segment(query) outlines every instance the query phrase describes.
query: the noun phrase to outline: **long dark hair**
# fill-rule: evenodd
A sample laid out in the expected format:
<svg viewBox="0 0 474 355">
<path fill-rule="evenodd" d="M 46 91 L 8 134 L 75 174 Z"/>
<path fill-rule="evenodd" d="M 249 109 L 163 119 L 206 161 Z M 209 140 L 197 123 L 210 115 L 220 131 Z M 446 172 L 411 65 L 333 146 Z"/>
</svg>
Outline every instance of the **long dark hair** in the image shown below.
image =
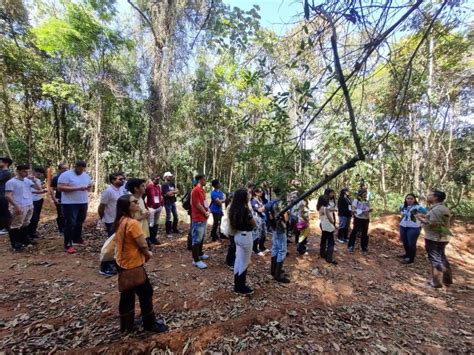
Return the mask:
<svg viewBox="0 0 474 355">
<path fill-rule="evenodd" d="M 349 190 L 348 188 L 343 188 L 340 192 L 340 193 L 339 197 L 341 198 L 346 197 L 346 192 L 350 191 Z"/>
<path fill-rule="evenodd" d="M 324 195 L 321 195 L 318 199 L 317 206 L 317 210 L 319 211 L 321 207 L 325 207 L 329 205 L 329 201 L 328 196 Z"/>
<path fill-rule="evenodd" d="M 414 198 L 414 202 L 413 205 L 418 205 L 418 203 L 416 195 L 412 193 L 409 193 L 405 196 L 404 201 L 404 208 L 406 208 L 408 206 L 406 202 L 406 198 L 409 196 L 412 196 Z"/>
<path fill-rule="evenodd" d="M 244 224 L 248 222 L 248 218 L 250 211 L 248 205 L 249 200 L 248 195 L 248 190 L 243 188 L 235 191 L 229 210 L 229 219 L 232 229 L 238 230 L 240 225 Z"/>
<path fill-rule="evenodd" d="M 132 217 L 130 211 L 130 204 L 131 204 L 130 200 L 132 197 L 132 195 L 122 195 L 117 201 L 116 208 L 116 217 L 114 223 L 114 230 L 117 231 L 121 220 L 124 217 Z"/>
</svg>

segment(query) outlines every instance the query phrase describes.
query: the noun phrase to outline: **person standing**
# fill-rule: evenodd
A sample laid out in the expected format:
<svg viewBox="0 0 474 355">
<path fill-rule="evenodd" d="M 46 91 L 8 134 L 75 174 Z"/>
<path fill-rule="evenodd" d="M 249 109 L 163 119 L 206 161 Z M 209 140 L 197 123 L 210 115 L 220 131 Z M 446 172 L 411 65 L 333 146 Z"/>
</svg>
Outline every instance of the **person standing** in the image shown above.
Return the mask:
<svg viewBox="0 0 474 355">
<path fill-rule="evenodd" d="M 338 242 L 342 244 L 347 242 L 351 218 L 352 216 L 351 212 L 351 208 L 352 202 L 349 196 L 349 189 L 345 188 L 341 190 L 339 198 L 337 204 L 339 223 L 338 236 Z"/>
<path fill-rule="evenodd" d="M 172 237 L 172 233 L 182 233 L 178 228 L 178 216 L 176 204 L 177 196 L 179 192 L 175 185 L 171 172 L 165 172 L 164 177 L 165 182 L 162 186 L 162 192 L 164 199 L 166 216 L 166 220 L 165 225 L 167 237 L 170 238 Z M 171 216 L 173 216 L 173 220 L 171 223 Z"/>
<path fill-rule="evenodd" d="M 38 192 L 42 188 L 36 184 L 33 175 L 29 176 L 29 166 L 21 164 L 17 166 L 16 172 L 16 176 L 7 181 L 5 185 L 5 196 L 9 204 L 9 211 L 12 218 L 11 221 L 9 233 L 11 245 L 14 251 L 17 252 L 21 251 L 23 246 L 32 245 L 37 243 L 28 237 L 28 228 L 33 212 L 33 199 L 31 190 L 33 186 Z"/>
<path fill-rule="evenodd" d="M 37 229 L 39 222 L 44 200 L 43 196 L 47 191 L 46 189 L 36 190 L 35 186 L 32 186 L 31 188 L 33 203 L 33 214 L 31 218 L 30 223 L 28 227 L 28 234 L 30 239 L 35 239 L 39 238 L 37 234 Z M 35 167 L 33 170 L 34 181 L 36 186 L 42 187 L 42 183 L 41 179 L 45 176 L 45 170 L 41 167 Z"/>
<path fill-rule="evenodd" d="M 74 169 L 69 170 L 61 174 L 58 179 L 58 189 L 61 193 L 61 203 L 63 210 L 65 220 L 64 241 L 64 248 L 67 253 L 72 254 L 77 252 L 73 245 L 85 245 L 82 235 L 82 227 L 87 215 L 88 205 L 88 193 L 92 185 L 92 181 L 90 177 L 85 171 L 86 167 L 86 163 L 81 160 L 76 161 Z"/>
<path fill-rule="evenodd" d="M 361 248 L 364 255 L 368 254 L 368 246 L 369 240 L 368 233 L 370 213 L 372 210 L 369 202 L 367 198 L 367 190 L 359 190 L 356 199 L 353 201 L 351 210 L 354 217 L 353 228 L 352 232 L 351 232 L 348 244 L 348 251 L 353 253 L 356 240 L 356 238 L 359 233 L 361 234 Z"/>
<path fill-rule="evenodd" d="M 211 241 L 217 241 L 218 239 L 227 238 L 220 233 L 220 226 L 223 214 L 222 206 L 225 201 L 225 195 L 220 189 L 220 184 L 219 180 L 215 179 L 211 182 L 213 189 L 211 193 L 211 197 L 210 210 L 212 214 L 213 218 L 213 225 L 211 231 Z"/>
<path fill-rule="evenodd" d="M 116 218 L 114 224 L 116 247 L 117 253 L 116 260 L 120 274 L 133 269 L 144 268 L 144 264 L 150 260 L 152 254 L 149 250 L 140 222 L 134 219 L 133 215 L 141 212 L 137 198 L 133 195 L 126 194 L 120 197 L 117 201 L 117 205 Z M 142 270 L 144 274 L 144 282 L 132 288 L 120 292 L 119 310 L 120 318 L 120 326 L 121 332 L 130 332 L 134 330 L 135 314 L 135 294 L 138 296 L 140 305 L 144 330 L 158 333 L 167 331 L 168 327 L 161 320 L 157 320 L 153 308 L 153 288 L 147 275 L 145 270 Z"/>
<path fill-rule="evenodd" d="M 133 178 L 128 180 L 127 185 L 127 189 L 136 199 L 140 208 L 139 210 L 134 212 L 133 218 L 140 222 L 145 238 L 149 243 L 149 227 L 148 219 L 150 214 L 142 197 L 145 195 L 145 181 L 146 180 L 142 179 Z"/>
<path fill-rule="evenodd" d="M 402 216 L 400 223 L 400 239 L 403 245 L 405 252 L 405 254 L 401 256 L 401 264 L 409 264 L 413 263 L 416 255 L 416 249 L 417 241 L 421 231 L 421 223 L 416 217 L 418 213 L 426 214 L 426 210 L 418 204 L 415 194 L 410 193 L 405 196 L 404 204 L 400 206 L 400 212 Z"/>
<path fill-rule="evenodd" d="M 327 194 L 319 197 L 317 205 L 317 209 L 319 213 L 320 225 L 322 232 L 320 247 L 320 256 L 330 263 L 337 265 L 337 262 L 333 260 L 334 244 L 334 237 L 335 225 L 334 216 Z"/>
<path fill-rule="evenodd" d="M 307 248 L 308 237 L 310 229 L 309 207 L 308 205 L 309 203 L 307 199 L 304 199 L 299 205 L 298 221 L 296 225 L 296 229 L 300 232 L 298 241 L 297 246 L 297 252 L 301 255 L 308 255 Z"/>
<path fill-rule="evenodd" d="M 263 195 L 263 190 L 260 188 L 256 188 L 254 191 L 254 196 L 251 200 L 251 205 L 253 210 L 254 216 L 255 221 L 257 226 L 253 232 L 254 237 L 253 244 L 253 251 L 256 255 L 260 256 L 264 256 L 268 251 L 265 246 L 266 236 L 267 230 L 266 226 L 265 205 L 262 199 Z"/>
<path fill-rule="evenodd" d="M 206 177 L 203 175 L 197 175 L 195 179 L 197 182 L 191 193 L 191 202 L 192 224 L 192 249 L 193 265 L 201 269 L 207 268 L 207 264 L 202 261 L 206 260 L 210 257 L 203 253 L 202 249 L 207 227 L 207 220 L 210 215 L 206 200 L 204 187 L 206 183 Z"/>
<path fill-rule="evenodd" d="M 62 234 L 64 233 L 65 221 L 63 210 L 61 204 L 61 197 L 62 193 L 58 189 L 58 180 L 60 175 L 68 170 L 68 165 L 64 163 L 60 163 L 58 166 L 58 171 L 56 176 L 52 179 L 50 184 L 51 188 L 50 194 L 53 201 L 55 205 L 57 213 L 57 217 L 56 219 L 59 233 Z"/>
<path fill-rule="evenodd" d="M 157 245 L 161 244 L 157 238 L 159 226 L 159 220 L 163 206 L 163 200 L 162 191 L 160 183 L 160 175 L 156 175 L 152 178 L 152 182 L 146 186 L 145 192 L 146 196 L 146 204 L 150 212 L 149 223 L 149 230 L 150 238 L 149 240 L 151 244 Z"/>
<path fill-rule="evenodd" d="M 11 159 L 7 157 L 1 157 L 0 160 L 0 235 L 8 234 L 8 230 L 10 223 L 10 219 L 11 217 L 8 206 L 8 202 L 5 196 L 5 186 L 6 182 L 12 178 L 12 175 L 9 169 L 12 163 Z"/>
<path fill-rule="evenodd" d="M 106 228 L 107 236 L 109 237 L 113 235 L 114 231 L 114 224 L 116 213 L 116 207 L 118 198 L 123 195 L 122 191 L 122 187 L 124 183 L 124 176 L 119 173 L 111 173 L 109 177 L 110 186 L 102 192 L 100 202 L 98 209 L 98 214 L 101 220 L 104 224 Z"/>
<path fill-rule="evenodd" d="M 432 206 L 426 215 L 419 213 L 417 216 L 423 224 L 425 235 L 425 246 L 431 266 L 432 277 L 428 284 L 431 288 L 441 288 L 443 283 L 447 287 L 453 283 L 451 266 L 445 254 L 445 250 L 451 239 L 450 226 L 451 213 L 444 203 L 446 196 L 444 192 L 437 190 L 433 190 L 427 197 L 427 202 Z"/>
<path fill-rule="evenodd" d="M 245 295 L 251 295 L 255 291 L 246 285 L 246 281 L 247 269 L 251 259 L 253 240 L 252 231 L 256 228 L 257 224 L 253 216 L 252 210 L 249 207 L 249 199 L 251 196 L 246 189 L 240 189 L 235 192 L 232 203 L 231 203 L 228 216 L 231 228 L 234 232 L 234 239 L 236 246 L 236 257 L 233 268 L 234 276 L 234 292 Z"/>
<path fill-rule="evenodd" d="M 281 198 L 281 191 L 278 186 L 274 188 L 274 193 L 277 197 L 277 199 L 270 201 L 271 205 L 271 209 L 269 213 L 272 229 L 272 246 L 271 271 L 271 275 L 273 275 L 276 281 L 283 283 L 289 283 L 290 281 L 284 273 L 283 268 L 283 263 L 287 254 L 287 224 L 289 220 L 288 211 L 279 216 L 280 211 L 284 210 L 284 204 Z"/>
</svg>

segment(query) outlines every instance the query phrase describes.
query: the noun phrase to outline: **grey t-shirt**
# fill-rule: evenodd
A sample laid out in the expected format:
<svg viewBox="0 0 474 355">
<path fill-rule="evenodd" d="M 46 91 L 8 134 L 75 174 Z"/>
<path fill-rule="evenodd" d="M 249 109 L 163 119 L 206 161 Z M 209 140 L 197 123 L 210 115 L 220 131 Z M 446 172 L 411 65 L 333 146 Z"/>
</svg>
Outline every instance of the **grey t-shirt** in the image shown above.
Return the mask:
<svg viewBox="0 0 474 355">
<path fill-rule="evenodd" d="M 5 195 L 5 186 L 6 182 L 12 178 L 11 172 L 8 170 L 0 170 L 0 198 L 4 197 Z"/>
</svg>

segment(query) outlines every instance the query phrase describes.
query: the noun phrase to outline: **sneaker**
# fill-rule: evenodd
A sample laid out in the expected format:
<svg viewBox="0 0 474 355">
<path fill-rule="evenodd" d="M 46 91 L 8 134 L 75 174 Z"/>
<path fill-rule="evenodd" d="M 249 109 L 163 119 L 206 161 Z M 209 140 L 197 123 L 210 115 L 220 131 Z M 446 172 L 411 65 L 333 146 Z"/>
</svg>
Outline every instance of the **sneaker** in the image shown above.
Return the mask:
<svg viewBox="0 0 474 355">
<path fill-rule="evenodd" d="M 168 326 L 161 320 L 157 320 L 150 329 L 145 328 L 146 331 L 148 331 L 156 333 L 162 333 L 168 331 Z"/>
<path fill-rule="evenodd" d="M 334 261 L 329 262 L 329 263 L 334 265 L 338 265 L 338 262 L 333 260 Z"/>
<path fill-rule="evenodd" d="M 8 234 L 8 231 L 5 229 L 0 229 L 0 235 L 4 235 Z"/>
<path fill-rule="evenodd" d="M 207 264 L 206 264 L 202 261 L 201 260 L 197 262 L 193 261 L 193 266 L 195 266 L 200 269 L 205 269 L 207 268 Z"/>
<path fill-rule="evenodd" d="M 200 258 L 201 260 L 205 260 L 209 259 L 209 256 L 205 254 L 201 255 Z"/>
<path fill-rule="evenodd" d="M 235 292 L 241 295 L 250 295 L 254 294 L 254 290 L 251 288 L 247 286 L 243 286 L 241 289 L 235 288 L 234 287 L 234 292 Z"/>
<path fill-rule="evenodd" d="M 337 239 L 338 242 L 342 244 L 346 243 L 345 242 L 345 240 L 341 239 Z"/>
<path fill-rule="evenodd" d="M 107 270 L 99 270 L 99 274 L 104 276 L 109 277 L 116 275 L 116 271 L 115 273 L 114 271 L 110 269 L 105 269 Z"/>
<path fill-rule="evenodd" d="M 414 262 L 409 258 L 405 258 L 400 261 L 402 265 L 403 264 L 410 264 Z"/>
<path fill-rule="evenodd" d="M 70 246 L 72 247 L 68 247 L 66 250 L 67 253 L 70 254 L 75 254 L 77 251 L 74 247 Z"/>
<path fill-rule="evenodd" d="M 72 246 L 76 246 L 83 247 L 87 246 L 87 242 L 86 241 L 82 241 L 80 242 L 74 242 L 73 241 Z"/>
<path fill-rule="evenodd" d="M 354 247 L 348 247 L 347 251 L 351 253 L 354 252 Z"/>
</svg>

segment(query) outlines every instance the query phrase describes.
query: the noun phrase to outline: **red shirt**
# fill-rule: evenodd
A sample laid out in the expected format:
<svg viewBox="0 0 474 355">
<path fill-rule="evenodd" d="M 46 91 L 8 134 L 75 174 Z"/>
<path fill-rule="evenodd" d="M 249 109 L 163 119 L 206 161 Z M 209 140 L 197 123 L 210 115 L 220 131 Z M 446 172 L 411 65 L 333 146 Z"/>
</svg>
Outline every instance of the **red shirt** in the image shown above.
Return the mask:
<svg viewBox="0 0 474 355">
<path fill-rule="evenodd" d="M 145 192 L 146 196 L 146 203 L 147 207 L 155 209 L 157 209 L 162 206 L 163 206 L 163 198 L 160 185 L 156 185 L 152 183 L 150 183 L 146 188 Z"/>
<path fill-rule="evenodd" d="M 197 222 L 206 222 L 207 220 L 207 216 L 200 211 L 197 207 L 198 203 L 202 205 L 205 209 L 206 211 L 208 210 L 205 198 L 205 191 L 198 183 L 193 189 L 191 193 L 191 210 L 192 214 L 191 217 L 192 221 Z"/>
</svg>

